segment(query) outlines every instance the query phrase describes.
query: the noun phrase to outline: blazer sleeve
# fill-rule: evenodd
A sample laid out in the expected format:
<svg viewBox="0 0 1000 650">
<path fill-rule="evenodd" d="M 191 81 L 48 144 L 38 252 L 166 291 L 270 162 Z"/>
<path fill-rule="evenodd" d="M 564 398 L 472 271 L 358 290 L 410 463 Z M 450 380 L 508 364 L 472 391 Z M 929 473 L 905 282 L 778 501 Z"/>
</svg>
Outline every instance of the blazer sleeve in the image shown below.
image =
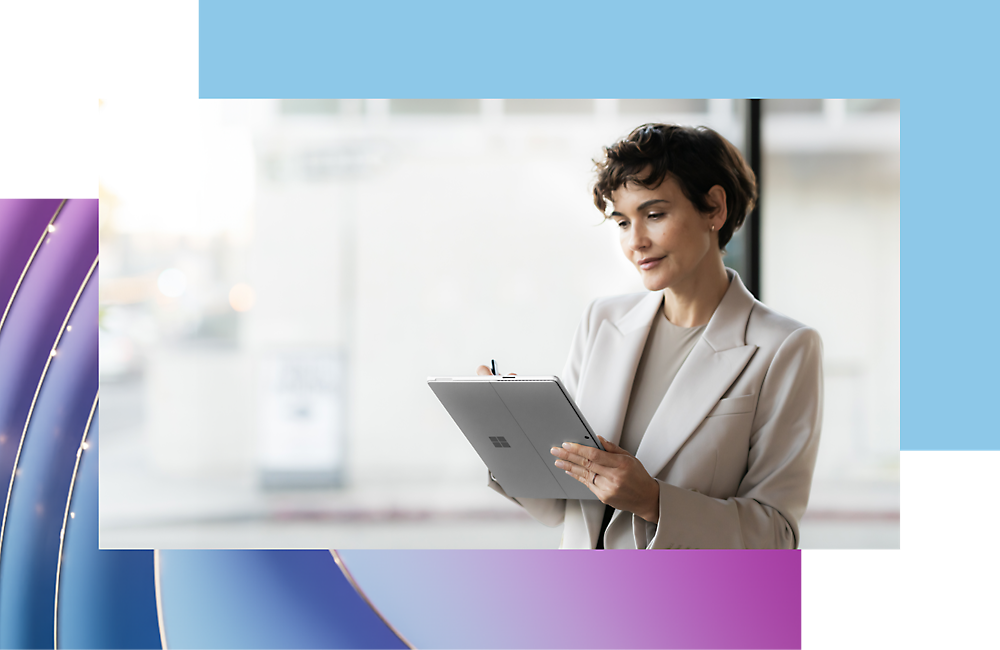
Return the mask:
<svg viewBox="0 0 1000 650">
<path fill-rule="evenodd" d="M 571 398 L 575 398 L 582 369 L 588 348 L 588 342 L 590 331 L 590 321 L 596 299 L 587 308 L 576 331 L 567 361 L 560 379 Z M 492 474 L 488 472 L 488 487 L 521 506 L 534 518 L 547 526 L 554 527 L 564 523 L 566 499 L 539 499 L 520 497 L 516 498 L 508 496 L 500 484 L 493 479 Z"/>
<path fill-rule="evenodd" d="M 747 471 L 734 497 L 718 499 L 660 482 L 659 521 L 655 526 L 633 516 L 633 528 L 637 542 L 647 541 L 646 548 L 797 548 L 799 541 L 798 522 L 806 508 L 818 449 L 822 415 L 822 344 L 819 334 L 811 328 L 803 327 L 792 332 L 779 347 L 764 378 L 751 431 Z"/>
</svg>

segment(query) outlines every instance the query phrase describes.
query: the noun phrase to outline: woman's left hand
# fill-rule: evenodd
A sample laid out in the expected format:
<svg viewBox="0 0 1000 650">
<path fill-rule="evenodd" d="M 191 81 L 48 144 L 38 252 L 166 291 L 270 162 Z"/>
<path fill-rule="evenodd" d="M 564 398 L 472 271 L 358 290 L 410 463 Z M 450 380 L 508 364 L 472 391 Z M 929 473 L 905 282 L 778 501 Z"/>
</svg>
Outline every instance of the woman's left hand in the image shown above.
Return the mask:
<svg viewBox="0 0 1000 650">
<path fill-rule="evenodd" d="M 555 465 L 584 484 L 604 503 L 620 510 L 631 512 L 652 523 L 658 523 L 659 507 L 659 483 L 651 477 L 639 461 L 625 450 L 599 436 L 603 447 L 606 451 L 574 443 L 564 443 L 562 448 L 554 447 L 549 452 L 561 460 L 555 461 Z"/>
</svg>

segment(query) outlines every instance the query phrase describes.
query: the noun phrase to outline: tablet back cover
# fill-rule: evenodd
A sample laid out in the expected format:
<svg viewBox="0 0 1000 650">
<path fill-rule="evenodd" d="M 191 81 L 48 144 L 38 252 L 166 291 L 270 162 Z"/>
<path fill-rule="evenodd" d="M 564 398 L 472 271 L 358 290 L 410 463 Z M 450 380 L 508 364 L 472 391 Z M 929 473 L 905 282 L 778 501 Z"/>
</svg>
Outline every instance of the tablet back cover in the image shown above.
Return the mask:
<svg viewBox="0 0 1000 650">
<path fill-rule="evenodd" d="M 597 499 L 589 489 L 554 465 L 556 458 L 549 453 L 549 448 L 569 441 L 596 447 L 585 425 L 553 378 L 519 379 L 484 378 L 484 380 L 429 380 L 430 387 L 509 496 L 515 497 Z"/>
</svg>

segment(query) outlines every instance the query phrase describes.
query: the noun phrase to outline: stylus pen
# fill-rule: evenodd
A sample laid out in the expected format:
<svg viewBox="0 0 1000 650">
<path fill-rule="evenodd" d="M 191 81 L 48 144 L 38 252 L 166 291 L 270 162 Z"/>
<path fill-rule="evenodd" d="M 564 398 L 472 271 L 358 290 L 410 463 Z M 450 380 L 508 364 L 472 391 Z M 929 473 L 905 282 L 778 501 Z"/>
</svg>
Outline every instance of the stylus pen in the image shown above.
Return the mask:
<svg viewBox="0 0 1000 650">
<path fill-rule="evenodd" d="M 496 369 L 495 360 L 491 360 L 491 367 L 492 373 L 495 377 L 498 374 Z"/>
</svg>

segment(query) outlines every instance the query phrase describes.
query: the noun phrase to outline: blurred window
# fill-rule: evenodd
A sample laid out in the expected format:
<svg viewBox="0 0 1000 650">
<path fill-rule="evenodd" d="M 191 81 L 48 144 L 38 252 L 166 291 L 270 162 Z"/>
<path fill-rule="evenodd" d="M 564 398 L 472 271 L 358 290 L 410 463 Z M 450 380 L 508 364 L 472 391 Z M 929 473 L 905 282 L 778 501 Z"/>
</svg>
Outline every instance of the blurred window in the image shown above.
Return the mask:
<svg viewBox="0 0 1000 650">
<path fill-rule="evenodd" d="M 590 99 L 509 99 L 504 101 L 504 111 L 508 114 L 587 114 L 594 112 L 594 100 Z"/>
<path fill-rule="evenodd" d="M 822 112 L 823 106 L 823 99 L 769 99 L 765 101 L 766 111 L 771 114 L 790 113 L 818 113 Z"/>
<path fill-rule="evenodd" d="M 704 99 L 620 99 L 618 103 L 618 109 L 621 115 L 659 113 L 663 114 L 686 113 L 705 113 L 708 109 L 708 100 Z"/>
<path fill-rule="evenodd" d="M 480 109 L 480 99 L 390 99 L 390 112 L 394 114 L 419 114 L 426 115 L 449 114 L 477 114 Z"/>
<path fill-rule="evenodd" d="M 337 99 L 283 99 L 279 101 L 279 110 L 281 114 L 288 115 L 322 115 L 337 114 L 342 111 L 341 100 Z"/>
<path fill-rule="evenodd" d="M 846 99 L 846 110 L 850 113 L 899 113 L 900 109 L 900 99 Z"/>
<path fill-rule="evenodd" d="M 825 418 L 813 489 L 816 503 L 858 508 L 865 505 L 846 503 L 827 485 L 852 481 L 893 483 L 899 479 L 899 351 L 900 215 L 899 100 L 764 100 L 762 216 L 762 299 L 766 304 L 818 330 L 824 342 Z M 792 112 L 809 112 L 825 106 L 825 117 L 805 129 Z"/>
</svg>

